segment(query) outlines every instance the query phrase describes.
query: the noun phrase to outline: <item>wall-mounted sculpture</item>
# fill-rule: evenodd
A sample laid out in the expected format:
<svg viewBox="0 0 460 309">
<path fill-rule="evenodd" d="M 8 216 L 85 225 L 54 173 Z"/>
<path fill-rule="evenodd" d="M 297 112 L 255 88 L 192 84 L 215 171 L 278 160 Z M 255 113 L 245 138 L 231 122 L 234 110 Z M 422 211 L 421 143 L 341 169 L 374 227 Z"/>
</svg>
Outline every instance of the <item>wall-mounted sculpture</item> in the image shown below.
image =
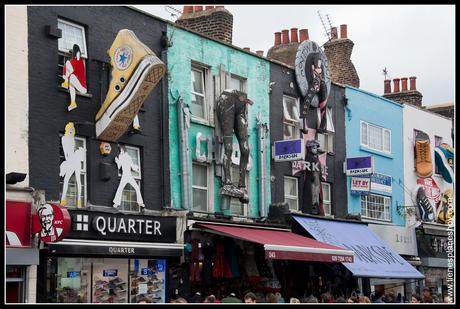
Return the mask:
<svg viewBox="0 0 460 309">
<path fill-rule="evenodd" d="M 140 207 L 145 207 L 139 186 L 136 182 L 132 174 L 131 170 L 138 172 L 139 170 L 139 166 L 135 165 L 129 155 L 125 150 L 123 146 L 120 146 L 120 151 L 118 157 L 114 158 L 117 165 L 117 169 L 122 171 L 122 175 L 115 196 L 113 200 L 113 207 L 118 208 L 121 204 L 121 200 L 123 191 L 127 184 L 129 184 L 135 189 L 137 202 Z"/>
<path fill-rule="evenodd" d="M 247 96 L 247 94 L 236 90 L 224 90 L 218 100 L 216 109 L 223 136 L 224 151 L 223 162 L 224 177 L 223 178 L 223 186 L 220 191 L 221 194 L 239 198 L 242 203 L 249 203 L 245 179 L 249 156 L 248 131 L 248 105 L 254 104 Z M 232 140 L 234 132 L 239 144 L 240 151 L 239 178 L 238 187 L 233 186 L 231 178 L 231 170 L 233 146 Z"/>
<path fill-rule="evenodd" d="M 60 166 L 60 177 L 64 177 L 62 194 L 60 204 L 65 207 L 66 203 L 66 198 L 68 189 L 69 181 L 72 175 L 75 174 L 77 190 L 77 198 L 76 205 L 79 209 L 81 206 L 81 163 L 85 161 L 86 155 L 86 149 L 80 147 L 75 150 L 75 127 L 73 122 L 69 122 L 65 128 L 65 133 L 62 137 L 61 140 L 65 161 L 62 162 Z"/>
<path fill-rule="evenodd" d="M 306 213 L 311 212 L 311 214 L 320 215 L 324 215 L 324 210 L 323 203 L 321 182 L 322 178 L 322 174 L 321 165 L 318 156 L 320 151 L 319 150 L 320 145 L 318 141 L 314 140 L 306 142 L 306 153 L 305 160 L 308 164 L 308 168 L 302 172 L 304 177 L 303 186 L 303 195 L 304 205 L 300 208 Z M 308 210 L 308 206 L 311 206 L 310 211 Z"/>
<path fill-rule="evenodd" d="M 101 107 L 96 116 L 96 135 L 98 139 L 114 142 L 118 140 L 127 130 L 132 123 L 146 99 L 155 86 L 162 78 L 166 70 L 166 66 L 155 54 L 152 50 L 140 41 L 132 31 L 125 29 L 121 29 L 118 33 L 108 53 L 110 57 L 112 66 L 111 79 L 107 95 Z"/>
<path fill-rule="evenodd" d="M 72 58 L 66 62 L 63 68 L 63 74 L 62 76 L 64 80 L 61 86 L 69 90 L 70 94 L 70 103 L 68 107 L 68 112 L 76 108 L 77 108 L 76 99 L 76 90 L 83 94 L 87 94 L 86 75 L 85 63 L 81 55 L 80 47 L 74 43 L 72 54 Z"/>
</svg>

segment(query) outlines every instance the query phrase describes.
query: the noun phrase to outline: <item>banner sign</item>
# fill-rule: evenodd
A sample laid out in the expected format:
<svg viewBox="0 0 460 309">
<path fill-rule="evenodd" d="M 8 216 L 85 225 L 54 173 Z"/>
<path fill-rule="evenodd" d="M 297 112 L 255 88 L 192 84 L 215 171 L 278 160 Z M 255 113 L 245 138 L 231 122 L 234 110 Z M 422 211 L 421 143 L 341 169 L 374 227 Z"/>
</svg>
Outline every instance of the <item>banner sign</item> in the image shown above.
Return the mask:
<svg viewBox="0 0 460 309">
<path fill-rule="evenodd" d="M 38 234 L 39 239 L 46 243 L 59 241 L 63 239 L 67 234 L 70 230 L 71 224 L 70 214 L 66 208 L 60 205 L 51 203 L 46 203 L 39 208 L 36 215 L 33 216 L 33 232 Z"/>
<path fill-rule="evenodd" d="M 370 190 L 370 178 L 368 177 L 351 177 L 351 194 L 356 195 L 368 195 Z"/>
<path fill-rule="evenodd" d="M 367 157 L 362 157 L 346 158 L 345 164 L 346 174 L 348 176 L 369 175 L 373 173 L 374 163 L 373 157 L 371 156 L 365 156 Z"/>
<path fill-rule="evenodd" d="M 273 157 L 275 162 L 304 160 L 305 156 L 305 148 L 303 139 L 296 139 L 292 140 L 283 140 L 274 142 L 273 151 Z"/>
<path fill-rule="evenodd" d="M 374 190 L 388 193 L 392 193 L 392 177 L 387 175 L 376 173 L 375 173 L 371 175 L 371 189 Z"/>
<path fill-rule="evenodd" d="M 440 199 L 441 191 L 439 187 L 435 181 L 432 177 L 427 177 L 429 178 L 418 178 L 416 183 L 422 186 L 423 186 L 425 193 L 428 198 L 433 200 L 437 203 Z"/>
</svg>

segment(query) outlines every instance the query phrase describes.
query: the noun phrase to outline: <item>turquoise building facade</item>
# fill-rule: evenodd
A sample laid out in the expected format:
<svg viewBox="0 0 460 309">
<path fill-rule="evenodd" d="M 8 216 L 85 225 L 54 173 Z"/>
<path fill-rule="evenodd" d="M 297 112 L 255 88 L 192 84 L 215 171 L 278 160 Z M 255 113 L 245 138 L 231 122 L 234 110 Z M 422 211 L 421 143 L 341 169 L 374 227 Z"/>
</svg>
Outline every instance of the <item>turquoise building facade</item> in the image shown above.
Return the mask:
<svg viewBox="0 0 460 309">
<path fill-rule="evenodd" d="M 270 138 L 268 130 L 264 131 L 265 144 L 264 148 L 266 177 L 261 177 L 259 162 L 261 153 L 260 148 L 260 131 L 257 124 L 269 124 L 269 61 L 236 47 L 200 35 L 169 24 L 167 34 L 171 45 L 167 52 L 168 64 L 167 77 L 168 81 L 170 178 L 172 208 L 255 218 L 260 217 L 261 180 L 265 185 L 264 199 L 265 215 L 270 203 Z M 219 149 L 219 141 L 216 135 L 219 126 L 215 111 L 217 99 L 222 91 L 229 88 L 239 88 L 248 94 L 248 98 L 255 103 L 248 107 L 248 129 L 250 153 L 249 163 L 250 167 L 247 177 L 247 184 L 249 199 L 249 204 L 239 204 L 238 199 L 232 199 L 231 207 L 222 207 L 222 200 L 219 190 L 221 186 L 221 174 L 219 156 L 224 149 Z M 183 126 L 180 125 L 182 110 L 179 105 L 180 100 L 188 110 Z M 238 144 L 234 134 L 234 162 L 238 163 Z M 180 144 L 183 129 L 186 133 L 186 144 Z M 188 202 L 183 190 L 191 190 Z M 238 173 L 233 174 L 238 178 Z"/>
<path fill-rule="evenodd" d="M 346 86 L 345 93 L 347 103 L 345 107 L 346 153 L 346 158 L 372 156 L 374 161 L 374 171 L 378 177 L 372 180 L 369 195 L 361 195 L 351 191 L 351 177 L 347 177 L 348 213 L 360 213 L 364 221 L 379 223 L 386 223 L 403 226 L 405 225 L 404 211 L 400 211 L 404 203 L 404 169 L 403 146 L 403 106 L 398 103 L 351 86 Z"/>
</svg>

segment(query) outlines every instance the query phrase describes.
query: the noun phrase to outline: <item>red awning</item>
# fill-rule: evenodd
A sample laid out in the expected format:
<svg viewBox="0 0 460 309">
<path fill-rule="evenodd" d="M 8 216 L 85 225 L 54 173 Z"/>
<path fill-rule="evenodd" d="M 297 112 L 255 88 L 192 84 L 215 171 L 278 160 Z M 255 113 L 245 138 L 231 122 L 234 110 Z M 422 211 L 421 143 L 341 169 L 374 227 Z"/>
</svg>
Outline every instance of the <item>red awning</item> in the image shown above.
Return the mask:
<svg viewBox="0 0 460 309">
<path fill-rule="evenodd" d="M 341 262 L 352 263 L 354 255 L 353 251 L 324 243 L 287 231 L 278 230 L 255 227 L 248 227 L 232 226 L 213 224 L 196 223 L 192 225 L 196 228 L 204 229 L 208 231 L 226 236 L 256 243 L 263 245 L 265 250 L 265 257 L 268 259 L 291 260 L 317 261 L 324 262 Z"/>
</svg>

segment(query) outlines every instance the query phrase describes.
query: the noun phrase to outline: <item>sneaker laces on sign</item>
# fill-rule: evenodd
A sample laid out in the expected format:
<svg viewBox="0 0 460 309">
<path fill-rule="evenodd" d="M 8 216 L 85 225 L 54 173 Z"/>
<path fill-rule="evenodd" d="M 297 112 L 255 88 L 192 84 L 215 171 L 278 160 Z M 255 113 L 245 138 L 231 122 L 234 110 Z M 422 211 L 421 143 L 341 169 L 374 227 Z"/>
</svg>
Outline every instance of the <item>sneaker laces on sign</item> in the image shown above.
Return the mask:
<svg viewBox="0 0 460 309">
<path fill-rule="evenodd" d="M 428 144 L 425 140 L 424 142 L 419 142 L 419 147 L 417 147 L 417 163 L 424 162 L 430 162 L 430 160 L 428 158 Z"/>
</svg>

